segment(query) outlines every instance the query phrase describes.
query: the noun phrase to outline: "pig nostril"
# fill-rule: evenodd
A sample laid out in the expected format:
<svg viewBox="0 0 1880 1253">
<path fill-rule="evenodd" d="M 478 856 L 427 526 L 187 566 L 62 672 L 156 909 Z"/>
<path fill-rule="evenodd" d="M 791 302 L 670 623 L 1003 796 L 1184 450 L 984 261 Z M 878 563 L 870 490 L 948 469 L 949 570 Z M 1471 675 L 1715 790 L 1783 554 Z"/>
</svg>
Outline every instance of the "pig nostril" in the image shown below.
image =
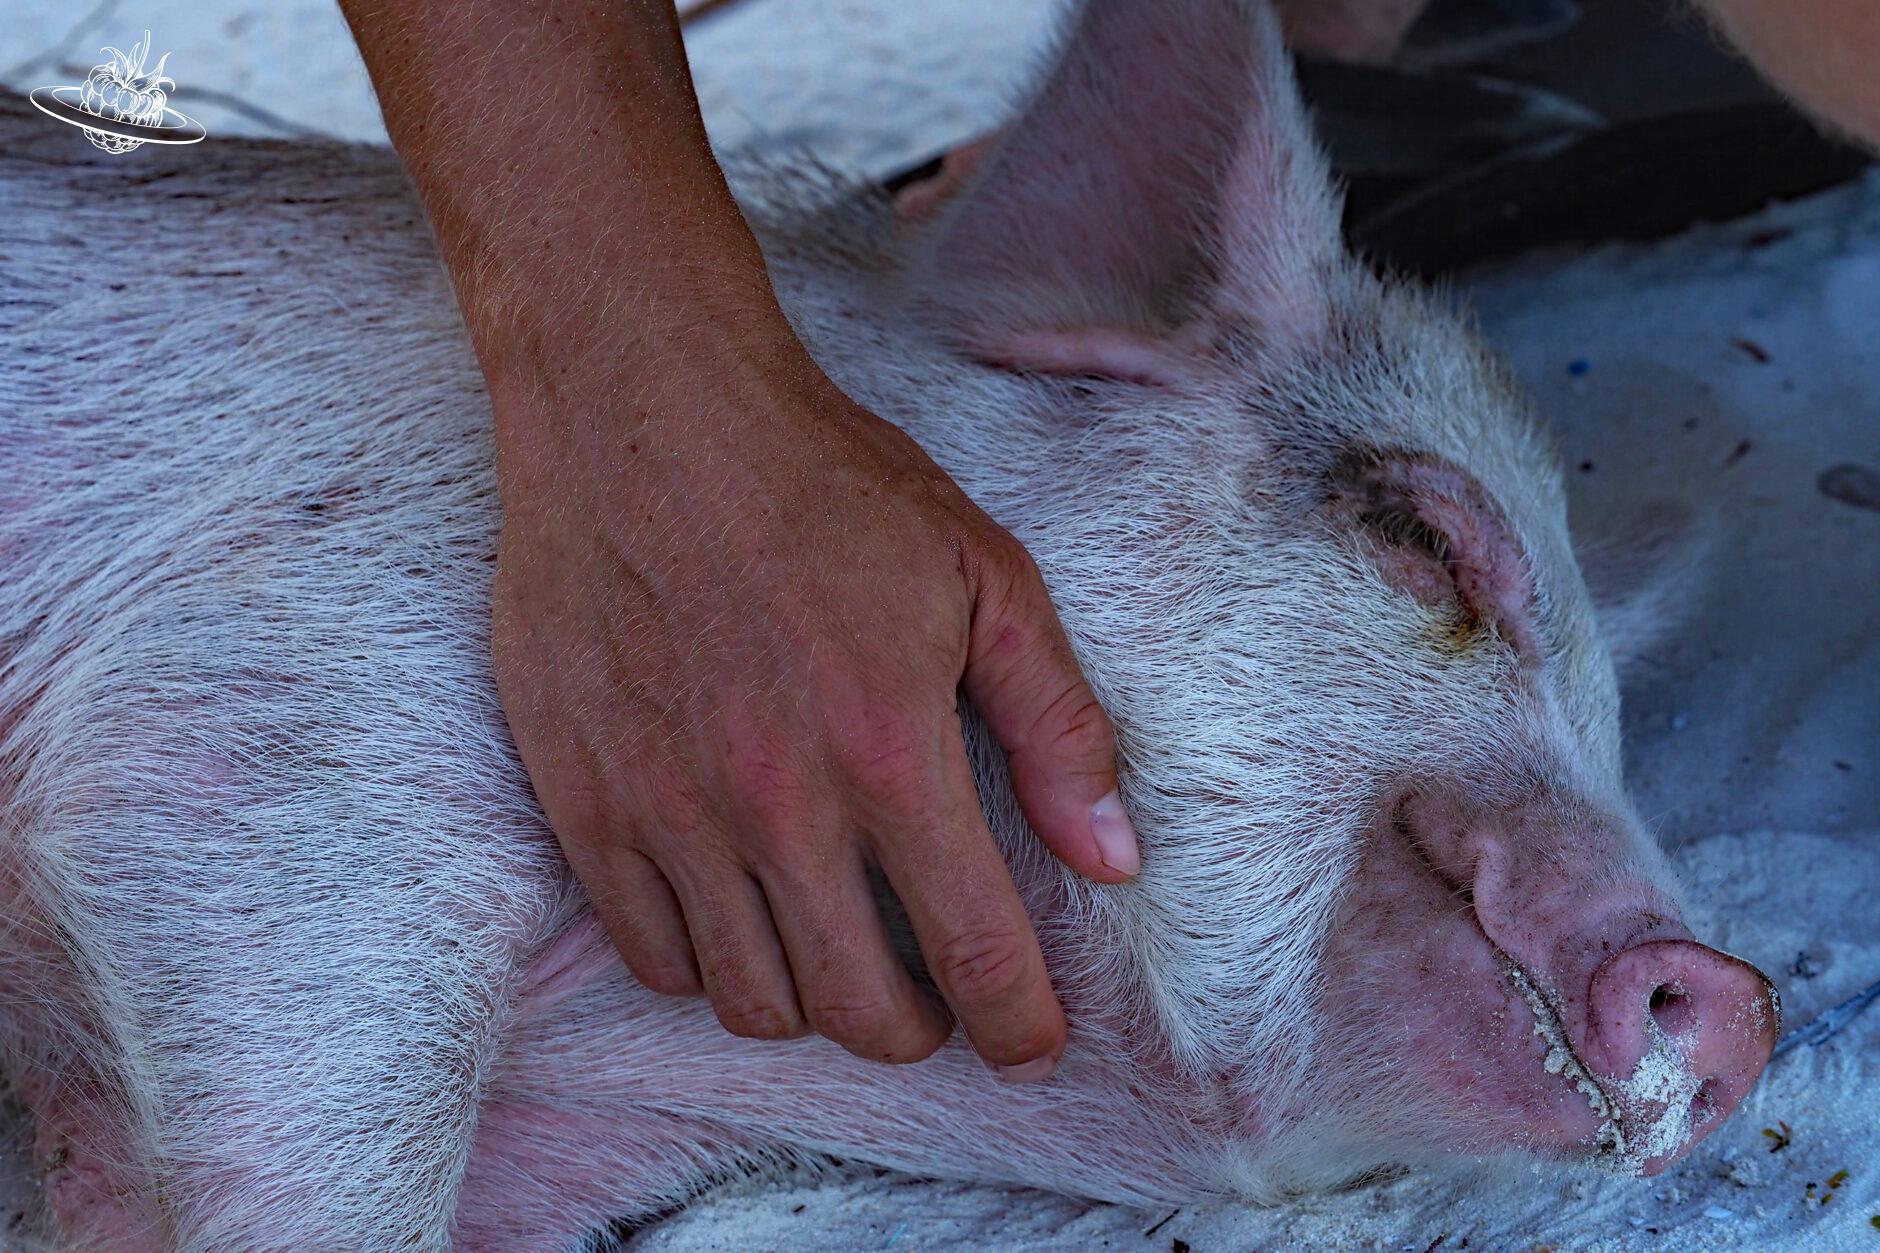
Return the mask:
<svg viewBox="0 0 1880 1253">
<path fill-rule="evenodd" d="M 1693 1013 L 1689 997 L 1683 988 L 1675 984 L 1661 984 L 1652 990 L 1649 1000 L 1649 1010 L 1658 1027 L 1669 1035 L 1678 1035 L 1688 1025 Z"/>
<path fill-rule="evenodd" d="M 1713 1119 L 1717 1113 L 1716 1078 L 1706 1078 L 1693 1096 L 1690 1105 L 1693 1127 L 1703 1126 Z"/>
</svg>

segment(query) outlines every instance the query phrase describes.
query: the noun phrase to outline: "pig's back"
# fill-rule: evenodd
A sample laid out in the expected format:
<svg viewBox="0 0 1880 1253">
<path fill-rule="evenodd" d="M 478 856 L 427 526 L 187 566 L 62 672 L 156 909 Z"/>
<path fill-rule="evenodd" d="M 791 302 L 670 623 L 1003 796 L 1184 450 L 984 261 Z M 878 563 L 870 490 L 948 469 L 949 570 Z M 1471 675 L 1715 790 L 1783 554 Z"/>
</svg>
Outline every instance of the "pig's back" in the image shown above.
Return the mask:
<svg viewBox="0 0 1880 1253">
<path fill-rule="evenodd" d="M 478 1078 L 501 1034 L 519 963 L 568 917 L 568 878 L 507 739 L 488 671 L 486 622 L 497 518 L 486 401 L 416 207 L 389 152 L 335 147 L 231 145 L 106 157 L 13 99 L 0 100 L 0 704 L 0 888 L 15 924 L 0 956 L 7 1044 L 48 1073 L 83 1074 L 75 1120 L 121 1119 L 124 1157 L 170 1172 L 153 1181 L 172 1198 L 291 1191 L 307 1239 L 330 1238 L 340 1220 L 369 1248 L 408 1242 L 415 1213 L 432 1243 L 444 1231 L 473 1123 Z M 400 1231 L 359 1231 L 359 1216 L 379 1213 Z M 391 1155 L 380 1170 L 360 1170 L 360 1154 Z"/>
</svg>

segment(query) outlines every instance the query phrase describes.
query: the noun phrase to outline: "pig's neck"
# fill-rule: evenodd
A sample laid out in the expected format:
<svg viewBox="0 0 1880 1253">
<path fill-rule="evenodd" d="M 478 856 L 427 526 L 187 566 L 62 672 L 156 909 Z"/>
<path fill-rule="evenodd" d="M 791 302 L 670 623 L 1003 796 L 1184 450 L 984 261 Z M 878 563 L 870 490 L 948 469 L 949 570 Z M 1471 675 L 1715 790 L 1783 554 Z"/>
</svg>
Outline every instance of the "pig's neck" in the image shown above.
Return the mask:
<svg viewBox="0 0 1880 1253">
<path fill-rule="evenodd" d="M 1237 1175 L 1232 1140 L 1260 1132 L 1262 1123 L 1220 1092 L 1208 1092 L 1132 1060 L 1144 1043 L 1072 1008 L 1073 1035 L 1055 1074 L 1043 1084 L 1007 1085 L 996 1078 L 959 1035 L 918 1065 L 890 1066 L 854 1057 L 829 1041 L 812 1037 L 783 1043 L 743 1040 L 723 1032 L 706 1003 L 659 997 L 628 978 L 598 921 L 573 894 L 556 936 L 525 974 L 495 1086 L 499 1103 L 521 1100 L 555 1110 L 591 1111 L 632 1139 L 636 1111 L 698 1127 L 702 1136 L 751 1148 L 805 1151 L 936 1177 L 1033 1186 L 1127 1203 L 1150 1204 L 1273 1191 L 1260 1179 Z M 1079 987 L 1059 988 L 1074 1003 Z"/>
</svg>

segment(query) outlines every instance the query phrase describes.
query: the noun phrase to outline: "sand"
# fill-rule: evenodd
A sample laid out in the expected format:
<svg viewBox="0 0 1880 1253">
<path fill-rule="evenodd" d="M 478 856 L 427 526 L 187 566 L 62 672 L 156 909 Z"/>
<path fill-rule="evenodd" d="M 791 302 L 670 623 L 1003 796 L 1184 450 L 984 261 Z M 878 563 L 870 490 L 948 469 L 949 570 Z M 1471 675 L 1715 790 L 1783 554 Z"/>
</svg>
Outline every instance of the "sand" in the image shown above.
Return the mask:
<svg viewBox="0 0 1880 1253">
<path fill-rule="evenodd" d="M 1671 497 L 1710 515 L 1715 538 L 1680 625 L 1626 682 L 1629 773 L 1642 810 L 1664 837 L 1688 885 L 1697 933 L 1767 970 L 1780 984 L 1790 1034 L 1880 978 L 1880 509 L 1860 504 L 1880 470 L 1880 176 L 1860 184 L 1663 244 L 1554 252 L 1469 276 L 1456 285 L 1558 430 L 1580 517 L 1601 518 L 1645 499 Z M 1115 1249 L 1652 1250 L 1880 1248 L 1880 1004 L 1823 1042 L 1783 1053 L 1737 1115 L 1676 1170 L 1652 1182 L 1521 1165 L 1425 1173 L 1279 1209 L 1226 1206 L 1147 1213 L 1034 1193 L 878 1177 L 728 1187 L 635 1239 L 642 1250 Z M 841 170 L 879 176 L 998 121 L 1055 7 L 1044 0 L 744 0 L 692 29 L 689 42 L 710 127 L 720 144 L 803 149 Z M 0 76 L 18 88 L 63 80 L 53 66 L 92 63 L 98 43 L 129 44 L 149 25 L 186 102 L 215 135 L 321 132 L 359 139 L 383 139 L 366 81 L 332 0 L 141 0 L 95 8 L 1 3 Z"/>
</svg>

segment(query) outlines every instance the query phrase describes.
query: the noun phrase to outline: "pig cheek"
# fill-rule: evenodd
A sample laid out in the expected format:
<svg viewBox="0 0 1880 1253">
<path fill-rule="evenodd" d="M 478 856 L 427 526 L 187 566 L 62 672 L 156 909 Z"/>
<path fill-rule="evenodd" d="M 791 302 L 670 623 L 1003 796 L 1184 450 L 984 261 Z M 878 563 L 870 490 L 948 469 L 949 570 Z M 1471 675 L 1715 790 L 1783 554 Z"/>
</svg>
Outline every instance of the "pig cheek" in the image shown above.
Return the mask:
<svg viewBox="0 0 1880 1253">
<path fill-rule="evenodd" d="M 64 1234 L 77 1246 L 106 1253 L 131 1253 L 159 1244 L 160 1217 L 146 1190 L 107 1164 L 135 1160 L 118 1129 L 125 1125 L 123 1118 L 110 1116 L 109 1107 L 97 1085 L 73 1070 L 23 1086 L 21 1094 L 35 1121 L 34 1164 L 44 1195 Z"/>
</svg>

